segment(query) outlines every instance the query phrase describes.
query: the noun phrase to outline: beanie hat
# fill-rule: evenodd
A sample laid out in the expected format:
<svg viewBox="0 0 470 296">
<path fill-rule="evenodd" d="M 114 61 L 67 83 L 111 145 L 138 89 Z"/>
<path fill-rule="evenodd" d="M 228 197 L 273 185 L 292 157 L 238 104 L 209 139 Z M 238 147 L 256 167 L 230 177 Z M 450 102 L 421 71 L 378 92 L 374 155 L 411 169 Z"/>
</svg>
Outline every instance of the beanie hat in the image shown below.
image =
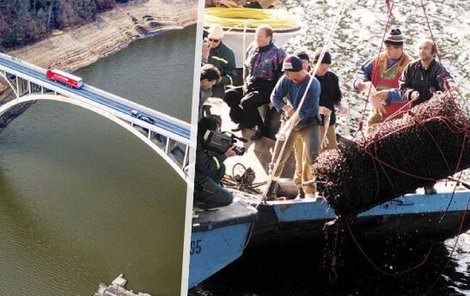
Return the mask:
<svg viewBox="0 0 470 296">
<path fill-rule="evenodd" d="M 208 38 L 212 38 L 220 40 L 221 39 L 224 37 L 224 32 L 222 28 L 219 24 L 212 24 L 208 30 Z"/>
<path fill-rule="evenodd" d="M 403 43 L 404 39 L 401 32 L 397 27 L 396 29 L 392 29 L 386 36 L 384 42 L 386 44 L 388 44 L 398 46 L 403 46 Z"/>
<path fill-rule="evenodd" d="M 323 57 L 321 61 L 322 64 L 331 64 L 332 62 L 331 54 L 327 51 L 326 51 L 323 56 Z M 314 59 L 314 63 L 317 63 L 321 54 L 322 50 L 320 49 L 318 49 L 315 53 Z"/>
<path fill-rule="evenodd" d="M 303 68 L 301 59 L 298 56 L 294 55 L 290 55 L 286 57 L 283 63 L 283 66 L 282 71 L 286 71 L 297 72 L 301 71 Z"/>
<path fill-rule="evenodd" d="M 302 50 L 297 50 L 294 52 L 294 56 L 295 55 L 298 57 L 302 60 L 308 60 L 306 61 L 310 62 L 310 60 L 309 56 L 306 51 Z"/>
</svg>

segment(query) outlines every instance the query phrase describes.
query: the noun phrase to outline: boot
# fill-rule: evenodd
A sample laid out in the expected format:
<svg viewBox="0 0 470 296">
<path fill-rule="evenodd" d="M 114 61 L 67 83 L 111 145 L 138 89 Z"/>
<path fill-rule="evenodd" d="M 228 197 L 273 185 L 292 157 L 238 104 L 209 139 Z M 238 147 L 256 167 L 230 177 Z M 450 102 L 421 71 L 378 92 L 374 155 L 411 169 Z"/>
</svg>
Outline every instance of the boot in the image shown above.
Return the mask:
<svg viewBox="0 0 470 296">
<path fill-rule="evenodd" d="M 279 186 L 277 182 L 276 181 L 272 181 L 266 195 L 266 199 L 269 201 L 277 200 L 277 193 Z"/>
<path fill-rule="evenodd" d="M 424 186 L 424 193 L 427 195 L 432 195 L 437 193 L 436 188 L 435 190 L 434 185 L 430 185 L 428 186 Z"/>
<path fill-rule="evenodd" d="M 298 193 L 295 199 L 304 199 L 305 197 L 305 193 L 302 187 L 299 187 L 298 189 Z"/>
</svg>

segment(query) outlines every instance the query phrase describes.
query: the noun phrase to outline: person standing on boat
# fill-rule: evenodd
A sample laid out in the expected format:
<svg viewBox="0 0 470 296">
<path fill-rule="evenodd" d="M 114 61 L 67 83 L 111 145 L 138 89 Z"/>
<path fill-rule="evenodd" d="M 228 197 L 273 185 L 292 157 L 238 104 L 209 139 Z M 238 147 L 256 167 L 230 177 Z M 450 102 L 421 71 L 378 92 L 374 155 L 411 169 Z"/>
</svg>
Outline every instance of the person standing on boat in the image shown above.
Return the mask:
<svg viewBox="0 0 470 296">
<path fill-rule="evenodd" d="M 455 87 L 455 83 L 452 77 L 448 71 L 436 58 L 438 50 L 436 44 L 430 39 L 424 39 L 419 42 L 418 49 L 418 54 L 419 58 L 408 65 L 401 76 L 399 83 L 399 91 L 404 100 L 409 101 L 413 101 L 411 106 L 415 106 L 430 99 L 435 91 L 440 91 L 453 90 Z"/>
<path fill-rule="evenodd" d="M 194 206 L 203 209 L 207 209 L 225 206 L 232 204 L 233 196 L 230 192 L 223 188 L 221 182 L 225 174 L 225 169 L 224 160 L 228 157 L 236 155 L 233 149 L 229 148 L 225 153 L 220 153 L 207 149 L 204 137 L 207 131 L 220 131 L 221 121 L 217 116 L 212 115 L 200 119 L 198 125 L 195 172 L 194 185 Z"/>
<path fill-rule="evenodd" d="M 386 36 L 384 42 L 384 51 L 377 56 L 365 62 L 357 73 L 353 84 L 354 88 L 360 91 L 366 91 L 369 82 L 375 87 L 377 91 L 371 98 L 376 104 L 385 107 L 380 110 L 375 108 L 369 117 L 367 123 L 369 127 L 374 124 L 382 122 L 389 116 L 402 107 L 407 102 L 402 100 L 398 90 L 399 83 L 398 82 L 401 75 L 406 66 L 410 63 L 412 59 L 403 49 L 404 39 L 399 29 L 392 29 Z"/>
<path fill-rule="evenodd" d="M 436 58 L 438 51 L 436 44 L 430 39 L 425 39 L 420 41 L 418 47 L 418 54 L 419 58 L 408 65 L 405 69 L 400 79 L 399 91 L 403 99 L 407 101 L 412 101 L 412 107 L 429 100 L 435 91 L 451 91 L 455 88 L 455 84 L 453 78 L 447 70 Z M 424 187 L 425 194 L 436 194 L 434 183 Z"/>
<path fill-rule="evenodd" d="M 321 151 L 328 149 L 333 149 L 337 148 L 335 125 L 336 121 L 335 110 L 335 105 L 342 114 L 347 114 L 348 110 L 347 106 L 343 105 L 341 102 L 342 95 L 339 86 L 339 80 L 336 74 L 329 70 L 332 61 L 330 52 L 326 51 L 318 68 L 315 75 L 321 86 L 319 105 L 328 108 L 331 112 L 326 135 L 328 140 L 325 146 L 321 147 Z M 302 184 L 313 179 L 311 172 L 310 165 L 306 160 L 305 154 L 303 152 L 303 139 L 298 137 L 294 143 L 294 148 L 296 163 L 296 169 L 294 179 L 294 183 L 298 190 L 297 198 L 304 198 L 306 192 L 314 193 L 316 188 L 312 185 L 306 185 L 302 186 Z M 294 54 L 298 56 L 302 61 L 304 70 L 310 73 L 310 59 L 307 53 L 302 50 L 297 50 Z M 324 124 L 327 116 L 321 114 L 322 122 L 320 129 L 320 143 L 322 143 L 325 132 L 325 128 Z M 313 63 L 317 63 L 321 55 L 321 51 L 316 51 Z"/>
<path fill-rule="evenodd" d="M 236 79 L 236 69 L 235 56 L 233 50 L 222 41 L 224 34 L 222 27 L 218 24 L 212 24 L 208 30 L 208 36 L 203 45 L 203 52 L 202 59 L 203 63 L 208 63 L 214 65 L 220 72 L 221 80 L 212 87 L 212 96 L 223 99 L 225 94 L 225 89 L 228 87 L 233 86 Z"/>
<path fill-rule="evenodd" d="M 340 89 L 338 76 L 330 70 L 332 60 L 330 52 L 326 51 L 317 70 L 316 71 L 315 76 L 319 81 L 321 86 L 320 105 L 329 109 L 331 113 L 328 126 L 325 132 L 325 122 L 328 118 L 322 115 L 321 136 L 321 143 L 323 143 L 323 137 L 326 131 L 327 140 L 324 147 L 321 147 L 321 151 L 337 148 L 336 133 L 335 129 L 336 119 L 335 108 L 337 108 L 341 114 L 347 114 L 349 110 L 347 106 L 341 102 L 342 94 Z M 321 55 L 321 50 L 319 50 L 315 53 L 314 64 L 317 63 Z"/>
<path fill-rule="evenodd" d="M 257 108 L 268 103 L 272 91 L 282 73 L 282 63 L 286 55 L 285 51 L 274 44 L 272 40 L 273 36 L 273 31 L 271 27 L 267 25 L 261 25 L 255 30 L 256 40 L 248 46 L 246 53 L 246 60 L 244 64 L 244 76 L 245 86 L 234 88 L 226 93 L 224 100 L 230 108 L 230 116 L 232 121 L 240 125 L 232 131 L 238 131 L 245 128 L 255 128 L 255 132 L 250 140 L 256 140 L 262 137 L 266 132 L 266 128 Z"/>
<path fill-rule="evenodd" d="M 266 196 L 268 200 L 273 200 L 277 198 L 277 192 L 278 185 L 277 180 L 281 174 L 295 141 L 300 137 L 303 143 L 301 156 L 296 154 L 296 158 L 305 156 L 311 176 L 312 165 L 315 158 L 318 156 L 320 148 L 320 129 L 321 119 L 319 114 L 329 114 L 329 109 L 319 106 L 319 99 L 321 90 L 320 84 L 316 78 L 312 76 L 303 68 L 302 61 L 297 55 L 290 55 L 283 61 L 283 70 L 285 75 L 280 78 L 273 91 L 270 99 L 274 107 L 280 112 L 281 110 L 294 121 L 294 126 L 291 132 L 287 132 L 287 137 L 282 140 L 283 127 L 275 144 L 272 160 L 270 164 L 270 169 L 272 176 L 272 182 L 270 187 L 268 188 Z M 312 185 L 308 188 L 304 187 L 305 193 L 307 197 L 314 197 L 316 187 Z M 302 159 L 297 159 L 296 164 L 302 163 Z M 305 98 L 301 106 L 300 104 L 305 93 Z M 286 97 L 287 102 L 283 101 Z"/>
<path fill-rule="evenodd" d="M 342 95 L 339 86 L 339 80 L 336 74 L 329 70 L 331 63 L 331 54 L 326 50 L 318 69 L 315 74 L 315 78 L 320 82 L 321 88 L 319 105 L 329 109 L 331 113 L 328 120 L 328 125 L 326 133 L 327 140 L 324 147 L 321 147 L 321 151 L 337 148 L 335 126 L 336 122 L 335 107 L 338 107 L 342 114 L 347 114 L 348 108 L 341 103 Z M 297 187 L 298 193 L 297 197 L 301 198 L 305 197 L 305 192 L 312 195 L 315 191 L 314 185 L 303 185 L 301 184 L 313 180 L 312 172 L 303 150 L 303 139 L 299 137 L 294 143 L 294 148 L 296 163 L 294 181 L 295 186 Z M 310 72 L 310 59 L 308 55 L 305 51 L 299 50 L 294 53 L 302 60 L 304 70 Z M 320 143 L 323 143 L 323 138 L 325 134 L 325 123 L 327 116 L 321 115 L 322 124 L 320 127 Z M 315 54 L 314 63 L 317 63 L 322 52 L 318 50 Z"/>
<path fill-rule="evenodd" d="M 204 105 L 203 105 L 205 101 L 209 95 L 211 89 L 217 82 L 221 80 L 220 72 L 214 65 L 210 64 L 206 64 L 202 66 L 200 76 L 200 81 L 199 104 L 199 119 L 204 117 Z"/>
</svg>

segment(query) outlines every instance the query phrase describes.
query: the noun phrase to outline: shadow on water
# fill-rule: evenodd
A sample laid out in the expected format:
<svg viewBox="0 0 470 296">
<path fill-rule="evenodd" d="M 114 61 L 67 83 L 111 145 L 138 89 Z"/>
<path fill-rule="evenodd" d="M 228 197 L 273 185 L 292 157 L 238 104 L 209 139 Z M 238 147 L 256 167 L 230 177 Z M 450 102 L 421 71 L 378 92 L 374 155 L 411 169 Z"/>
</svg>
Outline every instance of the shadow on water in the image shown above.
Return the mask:
<svg viewBox="0 0 470 296">
<path fill-rule="evenodd" d="M 359 250 L 357 245 L 350 239 L 342 239 L 340 236 L 323 240 L 294 242 L 265 246 L 260 246 L 246 250 L 244 256 L 225 269 L 203 283 L 198 287 L 190 291 L 189 296 L 203 296 L 230 295 L 237 296 L 260 295 L 373 295 L 464 295 L 470 294 L 469 261 L 465 269 L 459 268 L 459 263 L 453 258 L 448 259 L 453 245 L 453 240 L 449 240 L 447 244 L 425 240 L 418 241 L 398 240 L 377 241 L 365 243 L 359 242 L 360 246 L 378 269 L 374 268 Z M 419 268 L 401 275 L 392 276 L 381 273 L 397 274 L 413 268 L 421 264 Z M 331 266 L 334 261 L 336 266 Z"/>
</svg>

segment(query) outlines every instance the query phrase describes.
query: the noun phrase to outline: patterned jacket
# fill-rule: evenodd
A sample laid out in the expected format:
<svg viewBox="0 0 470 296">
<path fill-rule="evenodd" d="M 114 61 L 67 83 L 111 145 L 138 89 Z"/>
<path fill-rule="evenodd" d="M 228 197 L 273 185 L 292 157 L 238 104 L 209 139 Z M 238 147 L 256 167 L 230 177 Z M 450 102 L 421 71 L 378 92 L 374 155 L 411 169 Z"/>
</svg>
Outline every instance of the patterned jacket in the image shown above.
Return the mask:
<svg viewBox="0 0 470 296">
<path fill-rule="evenodd" d="M 285 50 L 277 47 L 272 41 L 269 45 L 262 47 L 258 47 L 255 41 L 248 46 L 246 53 L 246 60 L 244 65 L 245 75 L 244 79 L 248 86 L 252 84 L 259 85 L 265 84 L 274 86 L 276 82 L 282 74 L 282 64 L 286 56 Z"/>
</svg>

